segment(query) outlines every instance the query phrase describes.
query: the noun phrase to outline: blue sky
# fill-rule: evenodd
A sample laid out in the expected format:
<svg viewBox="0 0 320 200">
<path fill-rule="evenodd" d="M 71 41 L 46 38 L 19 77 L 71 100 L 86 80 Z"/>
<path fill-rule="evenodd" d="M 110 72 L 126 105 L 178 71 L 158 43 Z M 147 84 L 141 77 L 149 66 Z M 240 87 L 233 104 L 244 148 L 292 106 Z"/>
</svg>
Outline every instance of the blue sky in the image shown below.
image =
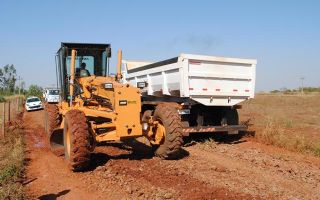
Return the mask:
<svg viewBox="0 0 320 200">
<path fill-rule="evenodd" d="M 301 76 L 305 77 L 305 86 L 320 87 L 320 65 L 318 59 L 320 55 L 320 1 L 277 0 L 241 0 L 207 1 L 203 0 L 175 1 L 171 0 L 153 1 L 132 0 L 122 1 L 93 0 L 87 1 L 73 1 L 69 0 L 41 1 L 30 0 L 26 1 L 6 0 L 0 0 L 0 67 L 9 64 L 15 64 L 19 74 L 28 85 L 35 84 L 42 86 L 49 86 L 55 83 L 55 71 L 54 56 L 62 41 L 75 42 L 111 43 L 113 50 L 112 63 L 115 67 L 116 50 L 122 47 L 124 59 L 151 60 L 155 61 L 173 57 L 181 53 L 193 53 L 220 56 L 254 58 L 258 59 L 256 87 L 256 91 L 266 91 L 283 87 L 292 88 L 299 87 Z"/>
</svg>

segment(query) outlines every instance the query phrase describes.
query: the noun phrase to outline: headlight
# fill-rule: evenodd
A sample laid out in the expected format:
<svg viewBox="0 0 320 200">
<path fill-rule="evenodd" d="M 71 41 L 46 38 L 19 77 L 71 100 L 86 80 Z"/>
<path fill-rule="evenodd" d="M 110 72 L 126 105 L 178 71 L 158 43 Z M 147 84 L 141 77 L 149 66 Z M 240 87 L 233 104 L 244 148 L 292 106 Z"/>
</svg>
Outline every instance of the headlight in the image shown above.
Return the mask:
<svg viewBox="0 0 320 200">
<path fill-rule="evenodd" d="M 104 86 L 105 89 L 112 89 L 113 88 L 113 84 L 111 83 L 105 83 Z"/>
</svg>

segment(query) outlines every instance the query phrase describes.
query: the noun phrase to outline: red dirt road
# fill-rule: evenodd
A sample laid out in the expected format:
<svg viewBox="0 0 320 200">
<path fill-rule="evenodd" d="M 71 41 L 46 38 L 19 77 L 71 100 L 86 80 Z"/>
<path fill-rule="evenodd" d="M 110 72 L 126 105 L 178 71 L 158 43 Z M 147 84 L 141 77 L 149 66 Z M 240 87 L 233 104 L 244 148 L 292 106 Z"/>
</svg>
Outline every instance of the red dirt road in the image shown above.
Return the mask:
<svg viewBox="0 0 320 200">
<path fill-rule="evenodd" d="M 179 160 L 161 160 L 147 155 L 143 156 L 133 153 L 129 148 L 117 143 L 97 147 L 92 156 L 92 166 L 87 172 L 75 173 L 69 171 L 63 157 L 57 157 L 49 151 L 43 127 L 44 121 L 44 111 L 24 113 L 25 138 L 27 145 L 26 183 L 25 188 L 27 199 L 143 199 L 320 199 L 320 159 L 313 157 L 294 153 L 257 143 L 244 138 L 238 140 L 226 139 L 218 140 L 219 144 L 215 142 L 196 142 L 184 148 L 190 154 Z"/>
</svg>

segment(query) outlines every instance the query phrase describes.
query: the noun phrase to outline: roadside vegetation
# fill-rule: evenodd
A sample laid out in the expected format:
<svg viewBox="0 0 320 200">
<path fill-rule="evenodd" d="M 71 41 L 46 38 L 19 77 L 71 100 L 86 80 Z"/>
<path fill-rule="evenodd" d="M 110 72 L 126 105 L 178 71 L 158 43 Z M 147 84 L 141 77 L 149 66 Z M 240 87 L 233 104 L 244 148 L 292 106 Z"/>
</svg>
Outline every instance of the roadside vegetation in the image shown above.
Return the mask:
<svg viewBox="0 0 320 200">
<path fill-rule="evenodd" d="M 283 88 L 279 90 L 273 90 L 269 93 L 274 94 L 318 94 L 316 93 L 320 94 L 320 87 L 302 87 L 304 88 L 292 89 Z"/>
<path fill-rule="evenodd" d="M 39 87 L 41 86 L 34 85 L 30 85 L 28 91 L 26 93 L 27 96 L 36 96 L 40 98 L 42 97 L 43 88 Z"/>
<path fill-rule="evenodd" d="M 3 96 L 0 96 L 0 103 L 3 102 L 7 101 L 6 100 Z"/>
<path fill-rule="evenodd" d="M 22 135 L 20 129 L 16 129 L 7 132 L 5 138 L 0 140 L 0 147 L 1 145 L 0 152 L 0 199 L 23 199 L 23 190 L 22 181 L 24 161 L 24 144 Z"/>
<path fill-rule="evenodd" d="M 22 133 L 22 130 L 17 127 L 11 127 L 6 129 L 5 137 L 0 139 L 0 199 L 23 199 L 23 189 L 22 182 L 24 163 L 24 145 Z M 26 95 L 28 91 L 24 89 L 25 85 L 23 81 L 17 76 L 17 72 L 14 65 L 7 65 L 1 68 L 0 69 L 0 102 L 5 102 L 18 97 Z M 2 105 L 0 108 L 0 126 L 2 122 Z"/>
<path fill-rule="evenodd" d="M 42 95 L 42 91 L 43 91 L 42 87 L 38 86 L 34 84 L 30 85 L 28 89 L 25 89 L 25 83 L 17 74 L 17 70 L 16 70 L 14 65 L 9 65 L 9 64 L 4 66 L 1 68 L 0 66 L 0 102 L 4 102 L 6 101 L 6 97 L 11 96 L 19 95 L 30 96 L 36 96 L 41 97 Z"/>
<path fill-rule="evenodd" d="M 273 145 L 295 151 L 306 153 L 310 153 L 317 156 L 320 156 L 320 109 L 319 105 L 320 103 L 320 94 L 312 95 L 289 95 L 281 94 L 277 95 L 267 94 L 258 94 L 255 98 L 243 103 L 243 108 L 239 111 L 241 120 L 248 121 L 252 125 L 251 129 L 255 132 L 255 138 L 262 143 Z"/>
<path fill-rule="evenodd" d="M 5 65 L 4 67 L 0 68 L 0 103 L 3 102 L 5 102 L 8 97 L 11 97 L 17 95 L 23 95 L 27 93 L 27 91 L 23 88 L 25 87 L 25 83 L 17 76 L 17 72 L 14 66 L 15 65 Z"/>
</svg>

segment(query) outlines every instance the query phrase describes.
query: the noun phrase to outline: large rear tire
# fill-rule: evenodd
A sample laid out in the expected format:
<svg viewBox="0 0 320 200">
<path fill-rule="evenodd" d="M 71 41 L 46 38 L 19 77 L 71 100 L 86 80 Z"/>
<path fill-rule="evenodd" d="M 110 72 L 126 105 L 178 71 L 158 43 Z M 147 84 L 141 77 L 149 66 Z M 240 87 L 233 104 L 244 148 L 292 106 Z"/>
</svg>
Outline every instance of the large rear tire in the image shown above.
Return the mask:
<svg viewBox="0 0 320 200">
<path fill-rule="evenodd" d="M 230 108 L 229 107 L 224 109 L 222 114 L 223 116 L 222 115 L 221 125 L 238 125 L 239 123 L 239 118 L 238 113 L 236 109 Z"/>
<path fill-rule="evenodd" d="M 64 123 L 64 129 L 63 133 L 64 135 L 64 139 L 65 159 L 67 160 L 71 170 L 76 171 L 82 171 L 86 169 L 89 165 L 90 159 L 90 141 L 88 127 L 85 114 L 79 110 L 71 110 L 66 113 Z"/>
<path fill-rule="evenodd" d="M 178 157 L 181 152 L 181 147 L 183 143 L 183 139 L 181 118 L 175 107 L 169 104 L 159 104 L 156 108 L 154 114 L 154 120 L 158 121 L 160 124 L 164 126 L 165 130 L 164 138 L 163 138 L 162 142 L 158 147 L 155 152 L 156 153 L 154 154 L 162 159 L 174 159 Z"/>
</svg>

